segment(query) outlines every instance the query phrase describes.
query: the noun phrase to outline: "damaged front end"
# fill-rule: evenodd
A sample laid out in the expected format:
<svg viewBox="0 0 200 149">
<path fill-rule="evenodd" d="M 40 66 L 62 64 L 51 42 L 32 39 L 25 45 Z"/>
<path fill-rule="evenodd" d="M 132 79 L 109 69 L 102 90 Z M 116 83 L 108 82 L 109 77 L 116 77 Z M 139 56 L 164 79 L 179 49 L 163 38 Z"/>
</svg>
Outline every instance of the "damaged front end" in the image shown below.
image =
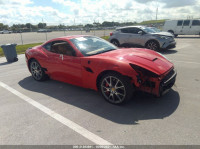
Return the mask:
<svg viewBox="0 0 200 149">
<path fill-rule="evenodd" d="M 137 86 L 136 86 L 138 90 L 139 90 L 153 94 L 159 97 L 166 93 L 174 84 L 175 82 L 177 73 L 176 72 L 173 67 L 165 73 L 161 75 L 159 75 L 146 69 L 141 67 L 137 65 L 131 64 L 130 62 L 130 66 L 136 71 L 138 75 L 137 76 Z"/>
</svg>

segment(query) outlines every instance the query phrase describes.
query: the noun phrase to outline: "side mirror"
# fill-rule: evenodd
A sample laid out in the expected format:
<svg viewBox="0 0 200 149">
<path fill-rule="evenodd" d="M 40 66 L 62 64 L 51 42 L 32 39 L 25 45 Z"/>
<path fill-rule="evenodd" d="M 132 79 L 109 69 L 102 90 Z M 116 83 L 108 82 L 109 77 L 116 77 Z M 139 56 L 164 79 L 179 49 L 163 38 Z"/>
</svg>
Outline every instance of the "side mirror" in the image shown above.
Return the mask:
<svg viewBox="0 0 200 149">
<path fill-rule="evenodd" d="M 139 31 L 138 34 L 143 35 L 143 32 L 141 31 Z"/>
</svg>

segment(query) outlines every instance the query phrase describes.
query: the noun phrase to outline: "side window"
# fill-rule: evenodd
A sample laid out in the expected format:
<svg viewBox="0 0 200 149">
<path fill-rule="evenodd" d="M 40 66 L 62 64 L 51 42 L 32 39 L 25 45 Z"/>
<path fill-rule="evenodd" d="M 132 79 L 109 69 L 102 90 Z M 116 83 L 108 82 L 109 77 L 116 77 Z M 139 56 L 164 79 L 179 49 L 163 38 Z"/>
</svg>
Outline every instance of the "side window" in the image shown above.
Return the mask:
<svg viewBox="0 0 200 149">
<path fill-rule="evenodd" d="M 139 30 L 140 31 L 144 32 L 140 29 L 138 28 L 133 28 L 132 34 L 133 33 L 134 34 L 138 34 Z"/>
<path fill-rule="evenodd" d="M 122 31 L 120 32 L 125 33 L 129 33 L 129 28 L 124 28 L 120 30 Z"/>
<path fill-rule="evenodd" d="M 192 25 L 193 26 L 200 26 L 200 20 L 193 20 Z"/>
<path fill-rule="evenodd" d="M 121 32 L 125 33 L 138 34 L 139 30 L 140 32 L 141 30 L 137 28 L 132 28 L 134 27 L 130 28 L 127 28 L 121 29 Z"/>
<path fill-rule="evenodd" d="M 136 32 L 136 28 L 129 28 L 129 33 L 136 34 L 138 34 Z"/>
<path fill-rule="evenodd" d="M 183 20 L 178 20 L 177 25 L 178 26 L 182 26 Z"/>
<path fill-rule="evenodd" d="M 57 41 L 53 43 L 51 47 L 51 52 L 57 53 L 60 54 L 71 56 L 76 56 L 76 54 L 73 48 L 65 41 Z"/>
<path fill-rule="evenodd" d="M 190 22 L 190 20 L 185 20 L 183 24 L 183 26 L 189 26 Z"/>
<path fill-rule="evenodd" d="M 44 48 L 49 51 L 51 50 L 51 48 L 52 42 L 50 42 L 48 43 L 44 45 L 43 44 L 43 48 Z"/>
</svg>

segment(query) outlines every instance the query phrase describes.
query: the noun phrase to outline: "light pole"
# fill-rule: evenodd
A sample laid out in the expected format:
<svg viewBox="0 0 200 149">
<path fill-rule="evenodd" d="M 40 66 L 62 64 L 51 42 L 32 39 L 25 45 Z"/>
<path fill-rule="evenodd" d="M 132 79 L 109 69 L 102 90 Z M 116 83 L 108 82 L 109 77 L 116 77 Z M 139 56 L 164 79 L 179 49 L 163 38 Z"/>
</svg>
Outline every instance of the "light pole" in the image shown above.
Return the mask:
<svg viewBox="0 0 200 149">
<path fill-rule="evenodd" d="M 157 21 L 158 9 L 158 1 L 156 0 L 156 28 L 157 26 Z"/>
</svg>

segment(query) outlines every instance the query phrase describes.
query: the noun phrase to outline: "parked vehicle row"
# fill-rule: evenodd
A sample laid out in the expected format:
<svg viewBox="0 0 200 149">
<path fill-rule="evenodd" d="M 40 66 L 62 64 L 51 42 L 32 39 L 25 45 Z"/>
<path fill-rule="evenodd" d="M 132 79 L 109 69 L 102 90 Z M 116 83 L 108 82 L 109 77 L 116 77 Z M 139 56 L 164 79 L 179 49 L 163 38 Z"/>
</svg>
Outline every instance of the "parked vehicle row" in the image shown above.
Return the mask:
<svg viewBox="0 0 200 149">
<path fill-rule="evenodd" d="M 52 32 L 52 30 L 50 29 L 40 29 L 36 32 Z"/>
<path fill-rule="evenodd" d="M 11 34 L 12 32 L 13 31 L 6 30 L 2 30 L 1 32 L 0 30 L 0 34 Z"/>
</svg>

